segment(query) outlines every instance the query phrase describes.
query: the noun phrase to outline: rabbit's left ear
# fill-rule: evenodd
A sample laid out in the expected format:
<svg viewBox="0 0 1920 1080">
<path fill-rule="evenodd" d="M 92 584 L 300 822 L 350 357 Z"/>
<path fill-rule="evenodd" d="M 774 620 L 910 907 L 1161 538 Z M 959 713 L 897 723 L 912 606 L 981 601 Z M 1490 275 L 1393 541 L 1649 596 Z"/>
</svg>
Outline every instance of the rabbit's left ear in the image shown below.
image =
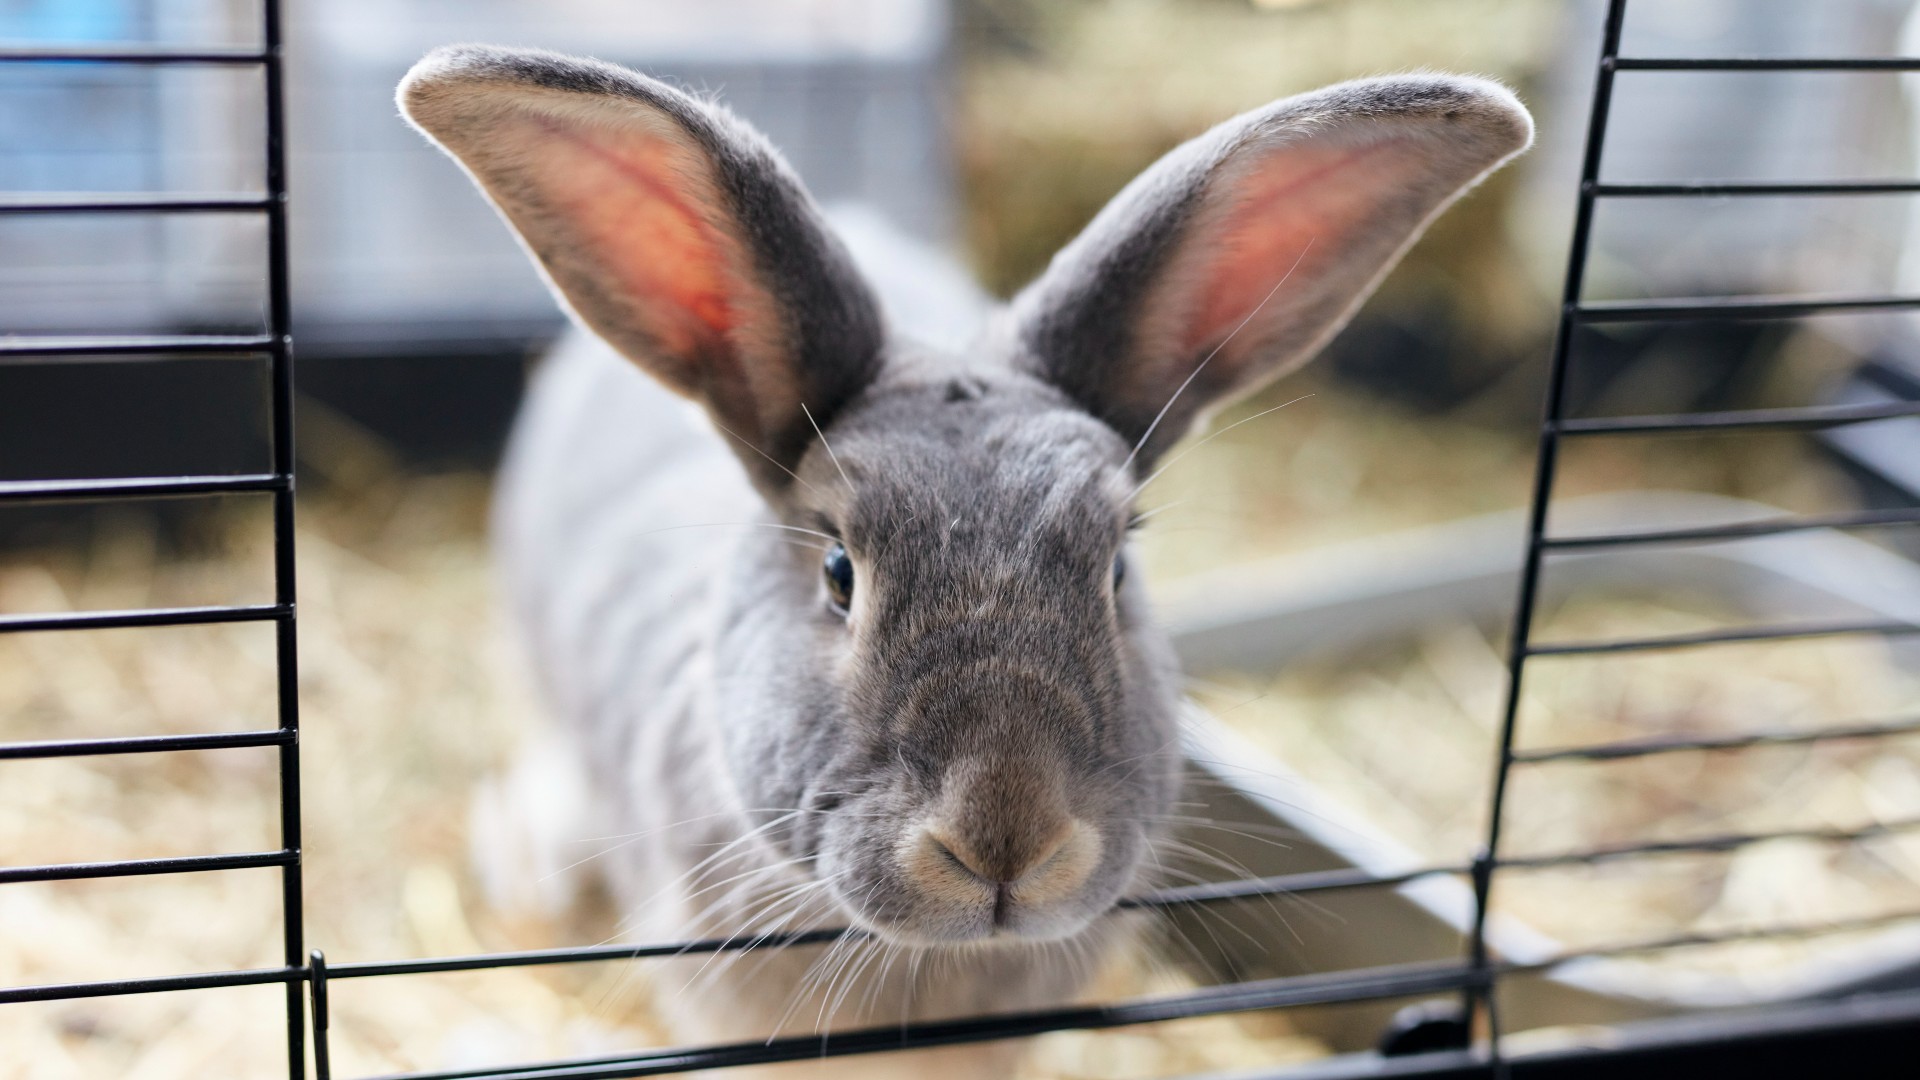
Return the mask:
<svg viewBox="0 0 1920 1080">
<path fill-rule="evenodd" d="M 621 67 L 532 50 L 457 45 L 436 51 L 416 65 L 399 87 L 399 101 L 405 116 L 457 159 L 508 218 L 568 306 L 608 343 L 669 387 L 698 401 L 749 449 L 738 454 L 763 493 L 776 494 L 814 436 L 809 412 L 822 423 L 870 381 L 880 364 L 882 333 L 877 306 L 793 174 L 761 136 L 723 110 Z"/>
<path fill-rule="evenodd" d="M 1140 446 L 1136 461 L 1143 466 L 1183 436 L 1204 413 L 1304 362 L 1336 332 L 1430 221 L 1465 190 L 1531 143 L 1531 118 L 1509 91 L 1483 79 L 1420 75 L 1354 81 L 1280 101 L 1227 122 L 1169 153 L 1122 191 L 1013 303 L 1012 324 L 1019 360 Z"/>
</svg>

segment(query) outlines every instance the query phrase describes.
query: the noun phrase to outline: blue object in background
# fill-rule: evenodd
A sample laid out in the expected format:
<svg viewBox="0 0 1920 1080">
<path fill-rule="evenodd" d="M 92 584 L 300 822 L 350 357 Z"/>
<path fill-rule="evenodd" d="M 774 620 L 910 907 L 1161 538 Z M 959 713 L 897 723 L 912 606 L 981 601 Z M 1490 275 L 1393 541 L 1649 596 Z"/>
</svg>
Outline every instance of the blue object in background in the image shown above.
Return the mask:
<svg viewBox="0 0 1920 1080">
<path fill-rule="evenodd" d="M 124 41 L 134 39 L 141 22 L 141 5 L 132 0 L 0 0 L 0 38 L 39 43 Z"/>
</svg>

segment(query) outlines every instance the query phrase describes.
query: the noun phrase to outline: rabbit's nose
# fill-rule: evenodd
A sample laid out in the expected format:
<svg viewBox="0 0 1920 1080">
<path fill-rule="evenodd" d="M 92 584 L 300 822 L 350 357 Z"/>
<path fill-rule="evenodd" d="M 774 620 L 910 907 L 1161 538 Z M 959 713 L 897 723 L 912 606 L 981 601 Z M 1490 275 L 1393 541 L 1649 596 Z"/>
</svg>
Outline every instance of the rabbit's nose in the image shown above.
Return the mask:
<svg viewBox="0 0 1920 1080">
<path fill-rule="evenodd" d="M 1025 844 L 1005 842 L 982 846 L 971 845 L 954 833 L 944 833 L 937 827 L 927 830 L 926 837 L 938 853 L 990 885 L 1009 886 L 1018 882 L 1031 871 L 1044 865 L 1069 839 L 1074 828 L 1072 822 L 1062 822 L 1063 827 L 1055 830 L 1052 835 L 1035 843 Z"/>
<path fill-rule="evenodd" d="M 907 861 L 909 873 L 926 893 L 953 903 L 972 905 L 991 901 L 996 925 L 1007 921 L 1014 907 L 1039 908 L 1070 898 L 1084 884 L 1098 863 L 1099 845 L 1096 829 L 1080 820 L 1062 816 L 1045 829 L 1020 828 L 980 835 L 978 831 L 938 822 L 922 830 Z"/>
</svg>

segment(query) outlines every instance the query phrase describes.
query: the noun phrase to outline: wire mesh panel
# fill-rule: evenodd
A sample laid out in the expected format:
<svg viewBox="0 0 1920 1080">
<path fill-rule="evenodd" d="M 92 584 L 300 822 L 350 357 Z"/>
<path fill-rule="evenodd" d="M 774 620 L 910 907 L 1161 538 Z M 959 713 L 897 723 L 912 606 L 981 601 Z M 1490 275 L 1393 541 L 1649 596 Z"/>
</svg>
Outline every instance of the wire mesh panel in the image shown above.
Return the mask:
<svg viewBox="0 0 1920 1080">
<path fill-rule="evenodd" d="M 90 69 L 215 67 L 256 73 L 264 95 L 264 158 L 260 163 L 261 194 L 91 193 L 25 194 L 0 197 L 0 215 L 245 215 L 264 219 L 266 292 L 263 332 L 248 334 L 139 334 L 0 337 L 0 362 L 60 363 L 111 357 L 143 363 L 206 357 L 265 360 L 269 382 L 270 470 L 232 475 L 152 476 L 0 482 L 0 504 L 92 503 L 130 499 L 181 498 L 247 493 L 268 495 L 272 504 L 272 598 L 256 603 L 129 610 L 17 614 L 0 617 L 0 633 L 43 633 L 255 622 L 271 623 L 276 642 L 277 722 L 267 730 L 26 742 L 0 745 L 0 761 L 268 747 L 277 751 L 278 849 L 241 853 L 0 868 L 0 884 L 278 868 L 280 879 L 283 960 L 280 967 L 108 981 L 0 988 L 0 1004 L 284 983 L 287 1075 L 305 1075 L 304 947 L 293 513 L 292 355 L 289 321 L 280 12 L 277 0 L 262 0 L 260 44 L 201 48 L 156 45 L 20 48 L 0 50 L 0 64 L 28 68 L 81 65 Z"/>
<path fill-rule="evenodd" d="M 1856 828 L 1802 827 L 1513 855 L 1502 848 L 1518 771 L 1565 761 L 1617 761 L 1676 753 L 1889 738 L 1920 731 L 1920 718 L 1711 735 L 1661 735 L 1587 746 L 1531 748 L 1518 738 L 1528 671 L 1559 659 L 1846 635 L 1911 635 L 1920 625 L 1890 617 L 1805 621 L 1593 640 L 1535 640 L 1542 587 L 1563 555 L 1734 540 L 1818 529 L 1860 529 L 1920 524 L 1920 510 L 1884 509 L 1639 531 L 1563 534 L 1548 529 L 1559 455 L 1564 441 L 1768 430 L 1810 431 L 1920 414 L 1920 403 L 1808 406 L 1751 411 L 1589 418 L 1568 415 L 1568 376 L 1578 330 L 1603 323 L 1774 318 L 1920 308 L 1920 297 L 1898 295 L 1589 301 L 1584 288 L 1596 207 L 1605 200 L 1771 197 L 1920 193 L 1920 180 L 1603 182 L 1601 165 L 1616 77 L 1632 72 L 1920 71 L 1920 58 L 1668 58 L 1619 56 L 1626 0 L 1609 2 L 1582 166 L 1571 250 L 1551 362 L 1508 664 L 1485 844 L 1476 858 L 1384 873 L 1339 869 L 1186 885 L 1127 898 L 1120 908 L 1150 914 L 1281 897 L 1396 889 L 1440 878 L 1466 882 L 1474 902 L 1459 956 L 1224 983 L 1141 999 L 709 1046 L 647 1049 L 517 1065 L 415 1072 L 382 1080 L 498 1080 L 629 1077 L 1016 1038 L 1067 1029 L 1103 1029 L 1211 1015 L 1398 999 L 1457 998 L 1465 1004 L 1398 1049 L 1419 1052 L 1390 1067 L 1392 1076 L 1588 1076 L 1634 1067 L 1653 1075 L 1817 1061 L 1839 1044 L 1862 1054 L 1849 1064 L 1860 1075 L 1903 1075 L 1898 1059 L 1876 1068 L 1868 1051 L 1907 1045 L 1920 1033 L 1920 993 L 1625 1028 L 1605 1047 L 1512 1053 L 1500 998 L 1521 976 L 1561 970 L 1573 962 L 1717 943 L 1802 937 L 1874 928 L 1920 917 L 1919 911 L 1841 921 L 1787 923 L 1628 941 L 1523 960 L 1501 954 L 1488 924 L 1503 874 L 1689 852 L 1724 852 L 1786 837 L 1841 845 L 1920 827 L 1920 820 L 1887 819 Z M 278 723 L 266 730 L 0 744 L 0 760 L 258 748 L 277 752 L 279 848 L 230 854 L 0 868 L 0 884 L 268 868 L 280 873 L 283 959 L 279 966 L 184 975 L 0 989 L 0 1004 L 284 983 L 288 1075 L 306 1076 L 309 1006 L 315 1075 L 333 1080 L 332 999 L 344 981 L 555 964 L 602 964 L 831 944 L 861 936 L 841 927 L 688 942 L 604 946 L 333 964 L 303 941 L 293 528 L 293 441 L 279 6 L 266 0 L 260 47 L 206 49 L 16 50 L 0 53 L 3 64 L 215 65 L 259 70 L 266 100 L 264 194 L 19 195 L 0 202 L 0 214 L 260 215 L 265 221 L 268 302 L 264 333 L 0 339 L 0 362 L 91 357 L 264 356 L 271 376 L 271 469 L 249 473 L 0 482 L 0 503 L 44 503 L 251 493 L 272 499 L 272 597 L 259 603 L 0 616 L 0 633 L 31 633 L 264 621 L 275 628 Z M 1378 1062 L 1344 1062 L 1299 1075 L 1385 1074 Z"/>
</svg>

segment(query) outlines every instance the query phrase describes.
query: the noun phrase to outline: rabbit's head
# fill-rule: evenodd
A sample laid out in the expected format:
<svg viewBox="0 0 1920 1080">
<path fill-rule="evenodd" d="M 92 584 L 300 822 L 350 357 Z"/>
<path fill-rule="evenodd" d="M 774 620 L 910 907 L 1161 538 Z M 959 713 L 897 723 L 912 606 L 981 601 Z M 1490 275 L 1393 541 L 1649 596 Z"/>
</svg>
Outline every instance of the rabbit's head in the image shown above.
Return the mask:
<svg viewBox="0 0 1920 1080">
<path fill-rule="evenodd" d="M 1529 143 L 1530 120 L 1510 93 L 1484 80 L 1424 75 L 1358 81 L 1278 102 L 1229 121 L 1172 152 L 1125 189 L 963 355 L 942 355 L 889 336 L 872 297 L 791 172 L 761 136 L 720 109 L 616 66 L 537 52 L 454 46 L 424 58 L 399 91 L 404 113 L 463 164 L 515 228 L 577 317 L 648 374 L 701 404 L 735 449 L 775 523 L 803 544 L 751 543 L 720 593 L 713 670 L 722 742 L 741 807 L 803 810 L 774 842 L 828 886 L 855 923 L 902 943 L 1059 938 L 1081 930 L 1131 887 L 1176 795 L 1178 675 L 1124 554 L 1138 488 L 1167 450 L 1212 409 L 1306 360 L 1343 322 L 1430 219 L 1461 192 Z"/>
</svg>

